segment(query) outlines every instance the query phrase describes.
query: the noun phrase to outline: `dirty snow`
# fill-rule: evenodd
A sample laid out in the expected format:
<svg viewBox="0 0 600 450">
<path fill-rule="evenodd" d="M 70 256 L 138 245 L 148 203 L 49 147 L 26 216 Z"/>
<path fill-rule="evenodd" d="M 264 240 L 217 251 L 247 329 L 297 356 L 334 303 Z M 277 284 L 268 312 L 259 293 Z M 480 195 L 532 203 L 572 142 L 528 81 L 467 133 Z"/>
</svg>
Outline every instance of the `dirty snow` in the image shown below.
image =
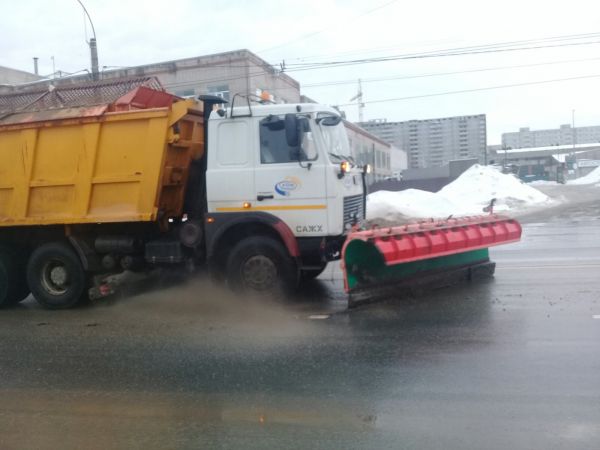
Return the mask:
<svg viewBox="0 0 600 450">
<path fill-rule="evenodd" d="M 552 202 L 549 197 L 538 190 L 522 182 L 513 175 L 503 174 L 498 170 L 489 166 L 474 165 L 454 181 L 436 193 L 432 193 L 415 189 L 410 189 L 398 192 L 378 191 L 368 196 L 367 216 L 369 220 L 378 219 L 393 221 L 402 221 L 421 218 L 444 218 L 451 215 L 455 216 L 475 214 L 483 214 L 483 208 L 489 205 L 492 198 L 496 198 L 495 211 L 500 212 L 521 212 L 527 209 L 546 205 Z"/>
<path fill-rule="evenodd" d="M 591 184 L 595 184 L 600 182 L 600 167 L 598 167 L 592 171 L 585 176 L 569 181 L 568 180 L 568 184 L 581 185 Z"/>
<path fill-rule="evenodd" d="M 367 219 L 383 219 L 393 221 L 404 221 L 417 218 L 442 217 L 454 216 L 469 214 L 467 210 L 441 195 L 416 189 L 409 189 L 397 192 L 383 191 L 378 191 L 373 193 L 368 196 L 367 212 Z"/>
<path fill-rule="evenodd" d="M 524 183 L 514 176 L 509 174 L 504 174 L 497 170 L 488 166 L 474 165 L 454 181 L 440 190 L 440 194 L 456 203 L 462 203 L 469 209 L 480 209 L 489 203 L 492 198 L 497 198 L 496 210 L 507 210 L 549 202 L 550 198 L 538 190 Z"/>
<path fill-rule="evenodd" d="M 543 180 L 536 180 L 528 183 L 529 186 L 554 186 L 559 185 L 559 183 L 555 181 Z"/>
</svg>

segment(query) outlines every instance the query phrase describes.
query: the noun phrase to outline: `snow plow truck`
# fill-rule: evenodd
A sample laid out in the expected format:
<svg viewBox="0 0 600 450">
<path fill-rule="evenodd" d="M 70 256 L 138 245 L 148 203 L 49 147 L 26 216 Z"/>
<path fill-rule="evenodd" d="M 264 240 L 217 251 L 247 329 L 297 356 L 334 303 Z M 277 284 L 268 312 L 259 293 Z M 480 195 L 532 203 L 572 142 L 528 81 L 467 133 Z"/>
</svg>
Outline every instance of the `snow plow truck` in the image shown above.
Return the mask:
<svg viewBox="0 0 600 450">
<path fill-rule="evenodd" d="M 351 157 L 343 121 L 336 109 L 316 104 L 254 104 L 246 97 L 237 97 L 238 106 L 225 107 L 223 98 L 208 96 L 186 99 L 166 93 L 156 78 L 145 78 L 32 88 L 0 95 L 0 307 L 15 304 L 32 294 L 42 306 L 52 309 L 70 308 L 92 293 L 96 297 L 112 293 L 108 278 L 123 272 L 143 272 L 163 265 L 204 265 L 220 273 L 232 287 L 260 292 L 296 287 L 301 281 L 318 276 L 330 261 L 341 260 L 345 286 L 351 304 L 381 294 L 401 282 L 457 271 L 471 275 L 478 270 L 493 271 L 487 248 L 519 240 L 522 229 L 515 220 L 494 215 L 422 222 L 382 228 L 365 229 L 367 166 L 358 166 Z"/>
</svg>

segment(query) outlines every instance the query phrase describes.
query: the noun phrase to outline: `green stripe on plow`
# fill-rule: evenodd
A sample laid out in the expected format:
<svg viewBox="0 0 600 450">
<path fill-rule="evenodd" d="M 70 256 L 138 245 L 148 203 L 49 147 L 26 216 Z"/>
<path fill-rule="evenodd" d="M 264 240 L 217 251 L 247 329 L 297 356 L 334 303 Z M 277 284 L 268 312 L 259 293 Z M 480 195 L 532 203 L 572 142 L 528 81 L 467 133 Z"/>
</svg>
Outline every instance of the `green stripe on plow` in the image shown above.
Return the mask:
<svg viewBox="0 0 600 450">
<path fill-rule="evenodd" d="M 348 286 L 350 290 L 357 288 L 400 280 L 426 272 L 457 268 L 489 260 L 489 253 L 487 248 L 422 260 L 386 266 L 384 258 L 375 245 L 357 239 L 347 246 L 345 254 L 345 265 L 347 272 Z"/>
</svg>

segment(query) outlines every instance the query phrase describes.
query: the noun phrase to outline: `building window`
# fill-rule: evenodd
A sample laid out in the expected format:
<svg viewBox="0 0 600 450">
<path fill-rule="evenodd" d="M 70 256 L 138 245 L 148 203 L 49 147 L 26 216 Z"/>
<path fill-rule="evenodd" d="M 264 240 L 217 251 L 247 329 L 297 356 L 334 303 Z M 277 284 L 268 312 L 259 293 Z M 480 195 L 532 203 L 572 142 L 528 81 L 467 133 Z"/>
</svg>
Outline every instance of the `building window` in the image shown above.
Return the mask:
<svg viewBox="0 0 600 450">
<path fill-rule="evenodd" d="M 222 85 L 208 86 L 207 93 L 211 95 L 214 95 L 223 99 L 228 102 L 230 101 L 230 96 L 229 85 L 226 84 Z"/>
<path fill-rule="evenodd" d="M 175 95 L 181 97 L 191 97 L 195 96 L 195 91 L 193 88 L 189 88 L 187 89 L 186 89 L 175 91 Z"/>
</svg>

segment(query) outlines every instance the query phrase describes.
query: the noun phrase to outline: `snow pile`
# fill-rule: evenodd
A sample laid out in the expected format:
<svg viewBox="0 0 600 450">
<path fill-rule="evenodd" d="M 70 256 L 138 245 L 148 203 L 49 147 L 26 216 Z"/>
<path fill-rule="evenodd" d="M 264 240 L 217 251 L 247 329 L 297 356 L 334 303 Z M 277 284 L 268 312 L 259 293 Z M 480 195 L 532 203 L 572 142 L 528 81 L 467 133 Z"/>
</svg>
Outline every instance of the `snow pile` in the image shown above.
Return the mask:
<svg viewBox="0 0 600 450">
<path fill-rule="evenodd" d="M 498 170 L 488 166 L 474 165 L 454 181 L 436 193 L 412 189 L 397 192 L 379 191 L 369 195 L 367 210 L 369 220 L 379 219 L 400 222 L 412 219 L 425 218 L 444 218 L 452 215 L 457 216 L 475 214 L 483 214 L 483 208 L 489 205 L 490 201 L 495 198 L 495 211 L 521 210 L 534 206 L 540 206 L 551 202 L 550 198 L 536 189 L 525 184 L 512 175 L 503 174 Z"/>
<path fill-rule="evenodd" d="M 496 198 L 496 210 L 507 210 L 546 203 L 550 201 L 549 197 L 538 190 L 524 183 L 514 176 L 509 174 L 504 174 L 492 167 L 475 164 L 454 181 L 440 190 L 439 194 L 471 210 L 480 212 L 483 207 L 489 204 L 491 198 Z"/>
<path fill-rule="evenodd" d="M 528 183 L 529 186 L 554 186 L 559 184 L 559 183 L 555 181 L 543 180 L 536 180 Z"/>
<path fill-rule="evenodd" d="M 469 213 L 453 202 L 437 193 L 433 193 L 416 189 L 407 189 L 407 190 L 395 192 L 385 191 L 378 191 L 371 194 L 368 197 L 367 213 L 368 219 L 381 219 L 402 222 L 416 218 L 443 217 L 463 215 Z"/>
<path fill-rule="evenodd" d="M 592 184 L 600 182 L 600 167 L 598 167 L 592 171 L 585 176 L 578 178 L 574 180 L 568 181 L 568 184 L 581 185 Z"/>
</svg>

